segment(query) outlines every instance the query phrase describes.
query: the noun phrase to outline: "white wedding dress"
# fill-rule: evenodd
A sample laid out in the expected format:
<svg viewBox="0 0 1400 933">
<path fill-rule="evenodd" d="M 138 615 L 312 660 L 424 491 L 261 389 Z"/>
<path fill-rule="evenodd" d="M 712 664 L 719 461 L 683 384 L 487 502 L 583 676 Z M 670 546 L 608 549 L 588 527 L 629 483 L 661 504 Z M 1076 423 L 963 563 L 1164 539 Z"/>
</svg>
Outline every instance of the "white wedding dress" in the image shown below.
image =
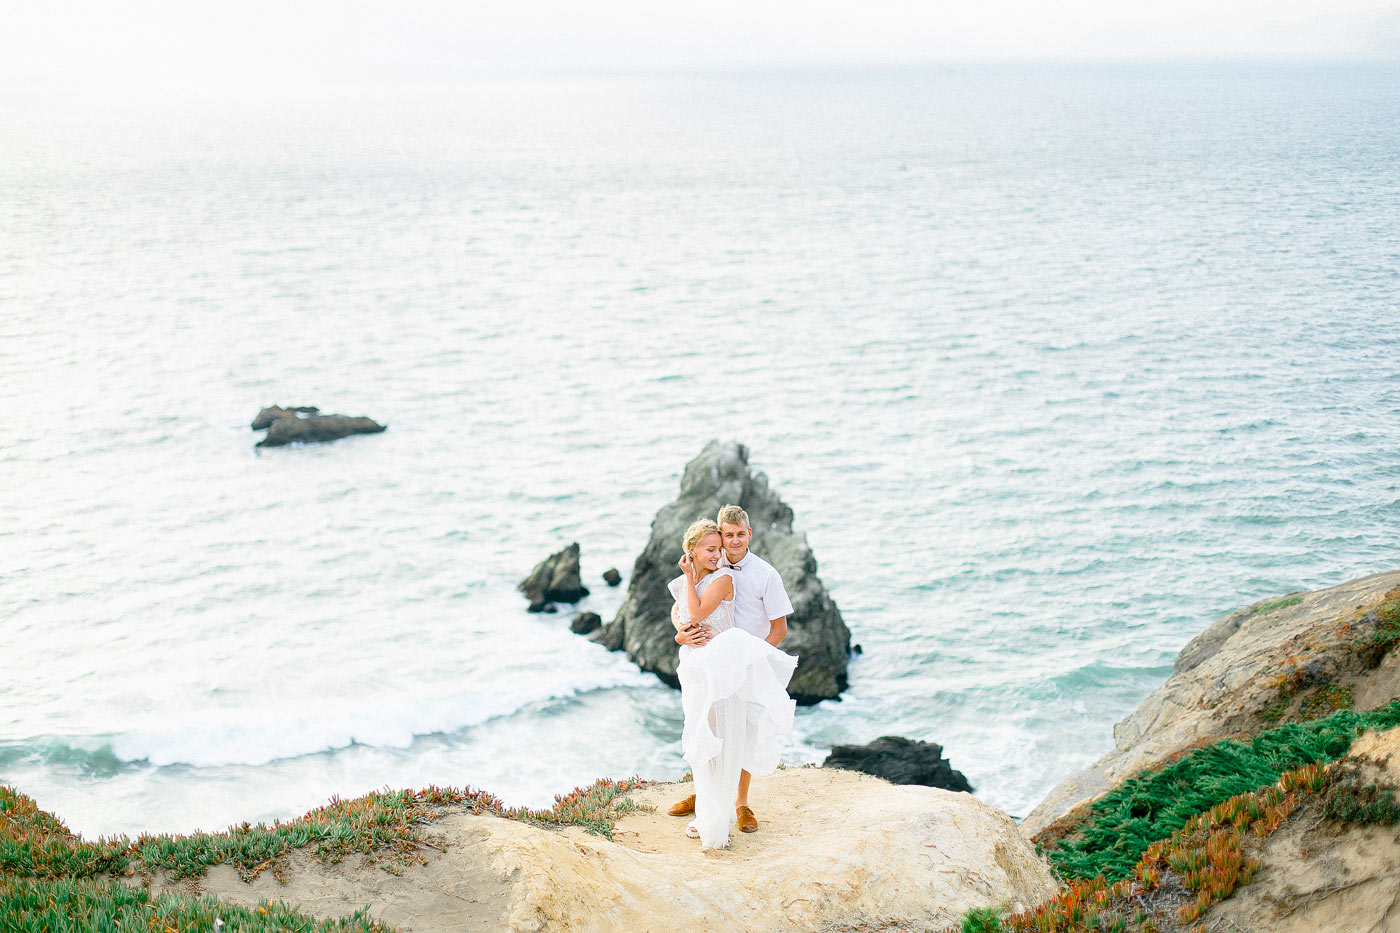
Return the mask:
<svg viewBox="0 0 1400 933">
<path fill-rule="evenodd" d="M 734 804 L 741 768 L 756 776 L 772 773 L 779 763 L 777 737 L 792 732 L 795 704 L 785 691 L 798 660 L 743 629 L 734 627 L 734 603 L 732 599 L 721 602 L 703 622 L 715 632 L 710 642 L 702 647 L 681 646 L 677 675 L 681 685 L 684 716 L 682 751 L 692 770 L 696 799 L 693 825 L 698 829 L 702 848 L 721 848 L 728 844 L 730 828 L 738 821 Z M 681 575 L 668 586 L 678 604 L 682 624 L 689 622 L 689 611 L 683 588 L 687 580 Z M 701 596 L 714 581 L 733 572 L 722 568 L 702 579 L 695 587 Z"/>
</svg>

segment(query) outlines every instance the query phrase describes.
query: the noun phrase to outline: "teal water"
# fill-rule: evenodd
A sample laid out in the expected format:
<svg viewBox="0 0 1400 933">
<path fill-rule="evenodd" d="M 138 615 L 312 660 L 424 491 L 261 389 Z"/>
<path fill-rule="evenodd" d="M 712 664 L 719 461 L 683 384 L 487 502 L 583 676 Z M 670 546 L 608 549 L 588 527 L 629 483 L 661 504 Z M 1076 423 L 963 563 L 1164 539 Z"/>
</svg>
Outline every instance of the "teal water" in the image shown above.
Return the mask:
<svg viewBox="0 0 1400 933">
<path fill-rule="evenodd" d="M 940 742 L 986 800 L 1024 815 L 1053 783 L 1111 747 L 1111 726 L 1167 675 L 1176 650 L 1220 613 L 1260 598 L 1394 568 L 1400 507 L 1400 379 L 1395 368 L 1400 281 L 1400 69 L 1388 67 L 1011 68 L 516 81 L 411 91 L 205 98 L 9 99 L 0 114 L 0 400 L 8 417 L 0 464 L 4 652 L 0 656 L 0 781 L 15 784 L 85 833 L 203 828 L 277 817 L 386 785 L 469 784 L 530 804 L 602 775 L 679 776 L 678 695 L 566 629 L 568 616 L 529 616 L 513 586 L 550 550 L 579 540 L 593 609 L 610 618 L 622 596 L 597 580 L 608 566 L 627 572 L 686 463 L 711 436 L 742 440 L 793 509 L 862 653 L 844 701 L 802 710 L 785 761 L 819 761 L 832 744 L 898 734 Z M 248 420 L 273 401 L 369 415 L 391 425 L 384 435 L 254 454 Z"/>
</svg>

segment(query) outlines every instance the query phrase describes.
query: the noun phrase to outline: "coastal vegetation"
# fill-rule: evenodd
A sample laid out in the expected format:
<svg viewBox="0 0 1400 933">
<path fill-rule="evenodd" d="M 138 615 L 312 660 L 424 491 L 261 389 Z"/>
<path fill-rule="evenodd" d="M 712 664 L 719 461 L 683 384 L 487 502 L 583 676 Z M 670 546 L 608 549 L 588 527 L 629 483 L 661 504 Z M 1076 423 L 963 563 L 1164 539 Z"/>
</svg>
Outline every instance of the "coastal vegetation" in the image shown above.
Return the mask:
<svg viewBox="0 0 1400 933">
<path fill-rule="evenodd" d="M 148 882 L 154 873 L 195 880 L 213 865 L 230 864 L 246 882 L 266 870 L 280 879 L 292 851 L 308 850 L 319 860 L 334 863 L 356 854 L 394 875 L 408 865 L 426 861 L 422 851 L 438 847 L 431 831 L 433 821 L 451 812 L 485 813 L 538 825 L 573 825 L 610 839 L 616 818 L 638 806 L 622 795 L 644 782 L 602 780 L 557 797 L 552 808 L 507 807 L 495 796 L 473 789 L 429 787 L 419 791 L 383 791 L 349 801 L 335 800 L 295 820 L 268 825 L 242 823 L 224 832 L 81 839 L 27 796 L 10 787 L 0 785 L 0 928 L 3 932 L 93 930 L 213 931 L 217 919 L 228 930 L 359 931 L 374 933 L 389 929 L 359 914 L 337 921 L 315 920 L 285 905 L 268 903 L 251 910 L 197 895 L 151 895 Z"/>
<path fill-rule="evenodd" d="M 1291 594 L 1281 598 L 1260 603 L 1251 608 L 1249 613 L 1251 617 L 1270 613 L 1280 609 L 1300 604 L 1302 600 L 1302 594 Z"/>
<path fill-rule="evenodd" d="M 1369 780 L 1360 769 L 1337 762 L 1363 732 L 1400 727 L 1400 699 L 1369 712 L 1339 711 L 1311 721 L 1288 723 L 1250 738 L 1227 739 L 1195 747 L 1131 778 L 1100 799 L 1067 815 L 1037 836 L 1037 841 L 1066 884 L 1056 897 L 1031 910 L 1013 914 L 993 907 L 970 911 L 963 919 L 962 933 L 1165 933 L 1192 929 L 1207 911 L 1253 879 L 1265 864 L 1257 855 L 1264 840 L 1305 811 L 1336 826 L 1400 823 L 1397 788 Z"/>
<path fill-rule="evenodd" d="M 1285 772 L 1310 764 L 1330 762 L 1346 754 L 1356 736 L 1369 729 L 1384 730 L 1400 725 L 1400 700 L 1370 712 L 1340 711 L 1319 719 L 1283 724 L 1249 739 L 1226 739 L 1191 750 L 1178 760 L 1137 774 L 1088 806 L 1067 816 L 1036 837 L 1052 864 L 1066 879 L 1081 880 L 1102 875 L 1113 882 L 1130 876 L 1145 851 L 1154 843 L 1167 838 L 1199 814 L 1239 794 L 1245 794 L 1278 781 Z"/>
<path fill-rule="evenodd" d="M 1279 673 L 1272 679 L 1273 701 L 1258 713 L 1262 724 L 1273 724 L 1290 719 L 1307 719 L 1352 707 L 1355 696 L 1354 680 L 1378 667 L 1400 641 L 1400 586 L 1387 592 L 1381 600 L 1372 605 L 1358 607 L 1355 611 L 1309 633 L 1292 644 Z M 1262 604 L 1253 611 L 1258 614 L 1293 604 L 1288 597 L 1271 603 Z"/>
</svg>

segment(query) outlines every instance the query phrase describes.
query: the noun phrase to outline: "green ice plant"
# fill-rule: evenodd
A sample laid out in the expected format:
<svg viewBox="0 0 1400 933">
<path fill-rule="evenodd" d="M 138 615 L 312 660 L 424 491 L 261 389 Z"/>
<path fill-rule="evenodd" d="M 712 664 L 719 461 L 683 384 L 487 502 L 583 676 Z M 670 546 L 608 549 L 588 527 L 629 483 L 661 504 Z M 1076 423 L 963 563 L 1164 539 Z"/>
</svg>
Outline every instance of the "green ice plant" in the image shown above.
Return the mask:
<svg viewBox="0 0 1400 933">
<path fill-rule="evenodd" d="M 1184 827 L 1190 819 L 1227 799 L 1275 783 L 1284 772 L 1308 764 L 1330 762 L 1345 755 L 1355 738 L 1368 729 L 1384 730 L 1400 725 L 1400 699 L 1370 712 L 1343 710 L 1324 718 L 1282 725 L 1247 740 L 1226 739 L 1201 747 L 1161 769 L 1145 771 L 1129 779 L 1093 803 L 1081 820 L 1057 840 L 1041 836 L 1049 860 L 1068 879 L 1089 879 L 1101 874 L 1110 881 L 1127 878 L 1147 847 Z"/>
</svg>

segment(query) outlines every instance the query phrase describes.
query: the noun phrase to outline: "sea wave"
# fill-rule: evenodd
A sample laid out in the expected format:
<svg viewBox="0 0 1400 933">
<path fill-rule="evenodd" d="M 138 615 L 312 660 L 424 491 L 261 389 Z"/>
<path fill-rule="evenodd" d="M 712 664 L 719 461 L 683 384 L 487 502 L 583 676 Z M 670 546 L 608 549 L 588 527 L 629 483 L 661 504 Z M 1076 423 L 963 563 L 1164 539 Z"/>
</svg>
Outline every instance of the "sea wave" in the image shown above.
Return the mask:
<svg viewBox="0 0 1400 933">
<path fill-rule="evenodd" d="M 574 682 L 525 684 L 487 696 L 465 693 L 429 701 L 382 698 L 355 708 L 334 704 L 299 703 L 296 712 L 273 708 L 219 712 L 203 711 L 196 715 L 163 713 L 125 732 L 99 735 L 41 735 L 0 744 L 0 768 L 40 763 L 57 771 L 89 777 L 107 777 L 142 768 L 183 766 L 206 768 L 235 765 L 258 766 L 309 755 L 331 753 L 357 746 L 405 750 L 422 737 L 456 733 L 514 716 L 533 707 L 581 699 L 590 694 L 649 682 L 646 678 L 623 675 L 602 680 L 580 677 Z"/>
</svg>

